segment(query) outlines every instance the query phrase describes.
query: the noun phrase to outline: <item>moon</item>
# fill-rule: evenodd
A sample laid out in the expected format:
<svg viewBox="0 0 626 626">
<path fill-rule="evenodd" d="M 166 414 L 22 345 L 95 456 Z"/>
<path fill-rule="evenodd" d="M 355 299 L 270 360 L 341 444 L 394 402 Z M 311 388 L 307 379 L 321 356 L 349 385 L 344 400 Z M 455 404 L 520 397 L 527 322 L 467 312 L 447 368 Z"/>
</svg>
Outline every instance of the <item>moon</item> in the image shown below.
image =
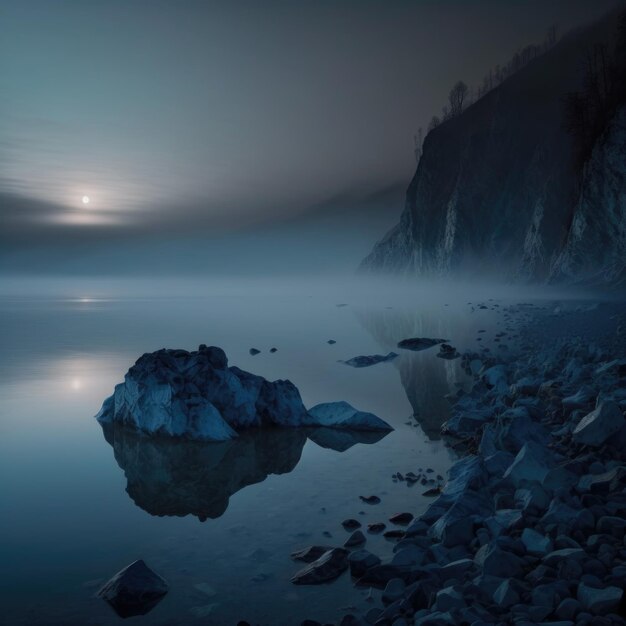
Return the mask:
<svg viewBox="0 0 626 626">
<path fill-rule="evenodd" d="M 85 205 L 89 204 L 90 200 L 90 198 L 86 195 L 85 194 L 82 198 L 82 203 Z"/>
</svg>

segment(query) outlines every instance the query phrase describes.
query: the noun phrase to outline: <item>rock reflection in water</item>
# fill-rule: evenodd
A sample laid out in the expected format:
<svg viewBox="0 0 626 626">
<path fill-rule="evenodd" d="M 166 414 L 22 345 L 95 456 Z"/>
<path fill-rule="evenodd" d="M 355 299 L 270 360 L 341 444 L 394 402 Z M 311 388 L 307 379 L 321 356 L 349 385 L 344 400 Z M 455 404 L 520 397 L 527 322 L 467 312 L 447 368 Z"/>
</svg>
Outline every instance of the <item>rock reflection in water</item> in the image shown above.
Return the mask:
<svg viewBox="0 0 626 626">
<path fill-rule="evenodd" d="M 133 430 L 120 426 L 103 425 L 105 440 L 113 447 L 115 459 L 127 478 L 127 492 L 136 505 L 154 516 L 179 516 L 194 515 L 202 521 L 222 516 L 228 507 L 230 496 L 249 485 L 262 482 L 269 474 L 282 474 L 291 472 L 299 462 L 304 445 L 309 437 L 318 445 L 343 452 L 357 443 L 374 443 L 386 436 L 386 432 L 370 432 L 342 431 L 326 428 L 305 429 L 297 428 L 254 429 L 246 432 L 236 439 L 223 442 L 203 442 L 162 437 L 147 437 Z"/>
<path fill-rule="evenodd" d="M 362 325 L 380 345 L 385 350 L 396 350 L 400 355 L 390 363 L 399 370 L 401 382 L 413 410 L 413 415 L 426 435 L 432 440 L 441 439 L 441 425 L 449 418 L 451 405 L 445 396 L 457 391 L 459 387 L 469 388 L 472 382 L 462 369 L 458 360 L 445 360 L 436 358 L 437 348 L 416 352 L 397 349 L 397 343 L 408 337 L 456 337 L 463 322 L 455 324 L 453 317 L 440 314 L 434 315 L 432 311 L 380 310 L 357 310 L 355 314 Z"/>
</svg>

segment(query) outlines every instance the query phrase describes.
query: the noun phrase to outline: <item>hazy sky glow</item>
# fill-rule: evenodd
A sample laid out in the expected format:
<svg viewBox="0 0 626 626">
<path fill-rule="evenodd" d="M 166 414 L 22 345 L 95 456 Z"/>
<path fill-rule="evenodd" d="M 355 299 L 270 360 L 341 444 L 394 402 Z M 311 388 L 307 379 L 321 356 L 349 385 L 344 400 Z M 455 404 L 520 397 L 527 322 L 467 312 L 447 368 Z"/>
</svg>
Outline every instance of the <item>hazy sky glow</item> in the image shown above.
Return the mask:
<svg viewBox="0 0 626 626">
<path fill-rule="evenodd" d="M 408 183 L 415 165 L 412 153 L 412 134 L 440 110 L 451 84 L 459 78 L 476 85 L 490 66 L 506 61 L 519 46 L 541 40 L 549 24 L 558 22 L 564 30 L 599 15 L 615 4 L 614 0 L 490 1 L 228 2 L 140 0 L 0 0 L 0 216 L 7 232 L 17 228 L 23 241 L 45 239 L 48 229 L 103 227 L 102 235 L 118 228 L 136 233 L 218 232 L 287 215 L 346 192 L 371 193 L 393 184 Z M 91 197 L 88 207 L 81 203 L 83 194 Z"/>
</svg>

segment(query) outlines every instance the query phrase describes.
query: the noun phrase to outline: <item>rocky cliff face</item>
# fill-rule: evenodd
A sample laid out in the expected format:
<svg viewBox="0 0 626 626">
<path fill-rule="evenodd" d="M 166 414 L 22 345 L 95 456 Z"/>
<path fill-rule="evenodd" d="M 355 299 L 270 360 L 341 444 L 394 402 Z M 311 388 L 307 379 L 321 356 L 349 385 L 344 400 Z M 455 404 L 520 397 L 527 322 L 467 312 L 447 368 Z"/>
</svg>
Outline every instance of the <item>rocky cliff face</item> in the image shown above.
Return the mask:
<svg viewBox="0 0 626 626">
<path fill-rule="evenodd" d="M 582 171 L 575 165 L 573 141 L 564 129 L 562 96 L 580 87 L 583 53 L 597 42 L 607 41 L 614 27 L 614 20 L 605 20 L 563 39 L 556 47 L 521 70 L 455 118 L 444 123 L 427 135 L 418 169 L 407 190 L 405 207 L 399 224 L 384 237 L 362 263 L 362 270 L 434 276 L 476 274 L 519 280 L 575 279 L 581 274 L 614 280 L 621 270 L 618 266 L 624 249 L 624 119 L 621 113 L 598 143 L 591 162 Z"/>
<path fill-rule="evenodd" d="M 580 191 L 566 242 L 552 270 L 553 279 L 592 284 L 626 285 L 626 107 L 622 107 L 607 130 L 597 143 L 588 162 L 584 166 Z"/>
</svg>

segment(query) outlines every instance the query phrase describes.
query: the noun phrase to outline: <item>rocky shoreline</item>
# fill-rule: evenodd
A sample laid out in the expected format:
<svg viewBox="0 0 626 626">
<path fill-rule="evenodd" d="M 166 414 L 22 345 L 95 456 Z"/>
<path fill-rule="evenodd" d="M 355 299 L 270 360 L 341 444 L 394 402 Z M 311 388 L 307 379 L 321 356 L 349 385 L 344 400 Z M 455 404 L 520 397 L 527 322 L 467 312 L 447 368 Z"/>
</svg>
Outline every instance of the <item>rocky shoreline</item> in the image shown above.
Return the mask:
<svg viewBox="0 0 626 626">
<path fill-rule="evenodd" d="M 424 626 L 500 624 L 571 626 L 626 624 L 626 419 L 626 318 L 622 304 L 583 305 L 570 310 L 521 304 L 509 307 L 483 303 L 502 315 L 508 331 L 497 334 L 492 348 L 462 352 L 462 365 L 475 380 L 471 392 L 458 391 L 450 400 L 454 403 L 452 414 L 442 429 L 448 440 L 463 456 L 451 469 L 440 494 L 424 512 L 395 534 L 393 556 L 385 561 L 358 545 L 348 554 L 349 544 L 318 556 L 327 581 L 349 568 L 356 585 L 367 590 L 373 605 L 365 614 L 348 613 L 338 622 L 342 626 Z M 318 561 L 312 561 L 294 582 L 312 579 Z M 315 626 L 320 623 L 306 619 L 301 626 Z M 328 573 L 334 563 L 341 571 Z"/>
</svg>

